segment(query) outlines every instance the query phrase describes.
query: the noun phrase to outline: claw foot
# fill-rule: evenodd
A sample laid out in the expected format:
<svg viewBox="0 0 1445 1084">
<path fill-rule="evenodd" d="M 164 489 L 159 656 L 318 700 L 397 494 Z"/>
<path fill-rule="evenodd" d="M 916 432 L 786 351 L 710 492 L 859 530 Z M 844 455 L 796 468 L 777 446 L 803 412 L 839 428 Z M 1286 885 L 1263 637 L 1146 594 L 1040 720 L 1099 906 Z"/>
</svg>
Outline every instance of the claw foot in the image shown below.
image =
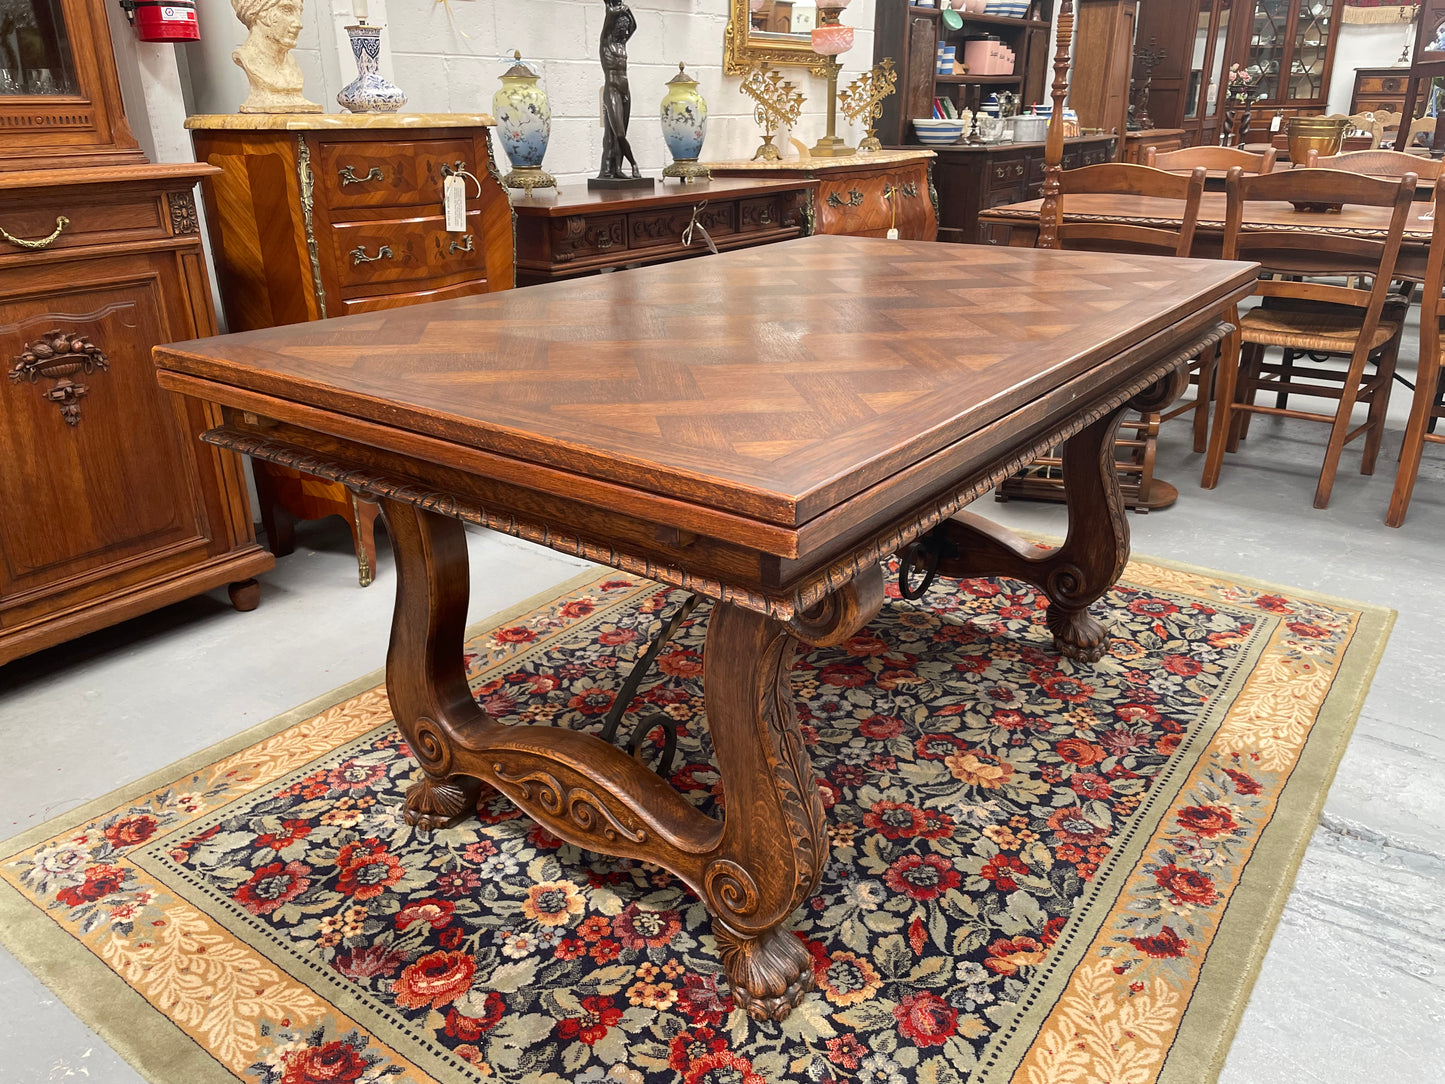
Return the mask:
<svg viewBox="0 0 1445 1084">
<path fill-rule="evenodd" d="M 1107 628 L 1086 610 L 1066 610 L 1053 603 L 1046 612 L 1047 623 L 1053 635 L 1056 649 L 1065 657 L 1075 661 L 1093 663 L 1101 660 L 1108 648 L 1109 636 Z"/>
<path fill-rule="evenodd" d="M 761 1021 L 782 1021 L 815 985 L 811 960 L 801 941 L 788 930 L 775 929 L 757 938 L 745 938 L 725 930 L 715 923 L 714 930 L 722 959 L 736 1003 L 752 1018 Z"/>
<path fill-rule="evenodd" d="M 474 812 L 481 786 L 480 780 L 465 776 L 453 776 L 440 781 L 424 776 L 407 791 L 404 806 L 404 818 L 407 824 L 429 831 L 455 826 Z"/>
</svg>

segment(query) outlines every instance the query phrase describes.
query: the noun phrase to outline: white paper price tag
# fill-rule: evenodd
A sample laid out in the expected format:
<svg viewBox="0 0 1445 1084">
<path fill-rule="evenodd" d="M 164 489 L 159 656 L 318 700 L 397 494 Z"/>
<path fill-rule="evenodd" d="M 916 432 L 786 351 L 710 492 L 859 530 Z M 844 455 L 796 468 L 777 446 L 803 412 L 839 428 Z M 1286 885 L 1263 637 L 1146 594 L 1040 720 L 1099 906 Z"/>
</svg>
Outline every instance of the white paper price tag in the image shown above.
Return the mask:
<svg viewBox="0 0 1445 1084">
<path fill-rule="evenodd" d="M 890 240 L 897 240 L 901 237 L 899 231 L 896 227 L 888 229 L 886 238 Z"/>
<path fill-rule="evenodd" d="M 451 174 L 443 178 L 445 221 L 446 230 L 450 232 L 464 232 L 466 228 L 466 184 L 465 177 L 459 174 Z"/>
<path fill-rule="evenodd" d="M 1284 118 L 1277 114 L 1272 117 L 1269 131 L 1275 133 L 1281 130 Z"/>
</svg>

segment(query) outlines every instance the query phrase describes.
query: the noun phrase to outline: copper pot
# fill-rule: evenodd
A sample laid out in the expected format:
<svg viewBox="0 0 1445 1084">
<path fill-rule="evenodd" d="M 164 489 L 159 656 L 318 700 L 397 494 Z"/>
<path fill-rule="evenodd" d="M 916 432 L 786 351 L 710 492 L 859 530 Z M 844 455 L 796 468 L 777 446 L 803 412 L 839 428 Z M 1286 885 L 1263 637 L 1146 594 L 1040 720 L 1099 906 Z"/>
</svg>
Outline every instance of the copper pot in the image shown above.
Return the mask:
<svg viewBox="0 0 1445 1084">
<path fill-rule="evenodd" d="M 1300 164 L 1306 163 L 1309 150 L 1316 150 L 1321 158 L 1339 154 L 1346 133 L 1351 125 L 1348 118 L 1312 116 L 1308 117 L 1291 117 L 1286 121 L 1287 143 L 1290 162 Z"/>
</svg>

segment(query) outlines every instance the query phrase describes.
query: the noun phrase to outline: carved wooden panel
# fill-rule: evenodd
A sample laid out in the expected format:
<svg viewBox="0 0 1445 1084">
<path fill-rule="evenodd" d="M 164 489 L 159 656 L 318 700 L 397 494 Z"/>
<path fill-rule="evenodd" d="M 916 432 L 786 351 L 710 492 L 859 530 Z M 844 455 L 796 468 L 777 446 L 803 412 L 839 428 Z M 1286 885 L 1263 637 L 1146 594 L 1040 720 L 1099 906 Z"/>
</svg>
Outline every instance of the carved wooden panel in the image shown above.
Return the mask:
<svg viewBox="0 0 1445 1084">
<path fill-rule="evenodd" d="M 0 442 L 8 451 L 0 460 L 0 506 L 25 513 L 0 517 L 0 607 L 9 619 L 28 594 L 78 578 L 105 576 L 110 569 L 167 551 L 205 548 L 209 540 L 199 510 L 201 505 L 195 455 L 177 403 L 156 386 L 149 354 L 151 345 L 169 339 L 161 291 L 180 288 L 173 275 L 157 276 L 142 258 L 114 258 L 87 270 L 114 281 L 53 296 L 53 282 L 27 289 L 26 277 L 14 272 L 0 273 L 0 307 L 6 322 L 0 329 L 0 352 L 15 365 L 0 391 Z"/>
<path fill-rule="evenodd" d="M 675 245 L 681 242 L 685 233 L 694 220 L 716 240 L 737 232 L 737 206 L 735 202 L 715 203 L 700 201 L 707 204 L 694 212 L 694 207 L 679 207 L 656 212 L 633 213 L 628 216 L 628 248 L 641 249 L 661 245 Z"/>
<path fill-rule="evenodd" d="M 572 216 L 562 220 L 553 220 L 550 224 L 553 248 L 553 259 L 558 262 L 569 262 L 583 255 L 610 253 L 615 249 L 625 248 L 627 244 L 627 220 L 625 215 L 617 214 L 596 217 Z"/>
</svg>

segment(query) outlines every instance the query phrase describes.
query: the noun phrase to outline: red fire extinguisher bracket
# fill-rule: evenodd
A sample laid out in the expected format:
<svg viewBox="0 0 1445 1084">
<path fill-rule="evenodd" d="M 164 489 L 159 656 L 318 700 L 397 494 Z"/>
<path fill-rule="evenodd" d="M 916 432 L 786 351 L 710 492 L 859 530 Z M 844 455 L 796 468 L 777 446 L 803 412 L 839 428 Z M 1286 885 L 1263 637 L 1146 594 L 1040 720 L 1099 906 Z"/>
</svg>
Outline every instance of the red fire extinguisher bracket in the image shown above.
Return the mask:
<svg viewBox="0 0 1445 1084">
<path fill-rule="evenodd" d="M 182 42 L 199 40 L 200 36 L 195 0 L 119 0 L 140 40 L 151 42 Z"/>
</svg>

